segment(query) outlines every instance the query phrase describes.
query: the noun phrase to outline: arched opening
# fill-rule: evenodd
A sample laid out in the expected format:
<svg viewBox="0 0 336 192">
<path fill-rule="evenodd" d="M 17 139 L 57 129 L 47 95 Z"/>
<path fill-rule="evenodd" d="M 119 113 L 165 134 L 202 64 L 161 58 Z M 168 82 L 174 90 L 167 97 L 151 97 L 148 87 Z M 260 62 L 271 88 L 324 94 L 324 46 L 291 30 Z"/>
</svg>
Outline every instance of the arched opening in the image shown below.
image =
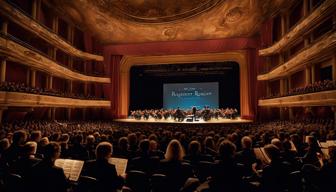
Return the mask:
<svg viewBox="0 0 336 192">
<path fill-rule="evenodd" d="M 241 118 L 253 116 L 252 106 L 251 101 L 249 83 L 249 76 L 247 62 L 248 64 L 246 51 L 233 51 L 231 52 L 218 53 L 200 54 L 178 55 L 150 56 L 124 56 L 121 61 L 120 68 L 120 79 L 118 95 L 118 109 L 117 114 L 118 118 L 126 118 L 129 112 L 130 94 L 130 70 L 132 66 L 144 65 L 163 64 L 180 64 L 197 63 L 195 62 L 203 63 L 218 62 L 233 61 L 239 64 L 240 94 L 240 114 Z"/>
</svg>

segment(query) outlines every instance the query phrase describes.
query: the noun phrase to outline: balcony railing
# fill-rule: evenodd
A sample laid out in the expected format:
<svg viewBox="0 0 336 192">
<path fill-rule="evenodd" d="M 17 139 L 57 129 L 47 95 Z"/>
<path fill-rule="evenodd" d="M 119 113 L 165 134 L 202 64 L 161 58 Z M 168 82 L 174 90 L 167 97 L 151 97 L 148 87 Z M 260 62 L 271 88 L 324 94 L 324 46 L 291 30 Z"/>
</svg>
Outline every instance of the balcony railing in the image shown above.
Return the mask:
<svg viewBox="0 0 336 192">
<path fill-rule="evenodd" d="M 33 33 L 43 39 L 47 41 L 54 46 L 61 49 L 69 54 L 80 58 L 92 60 L 103 61 L 104 59 L 102 56 L 84 52 L 76 48 L 67 40 L 57 34 L 52 30 L 48 27 L 42 24 L 37 20 L 33 18 L 14 3 L 10 1 L 6 1 L 2 0 L 4 1 L 0 1 L 0 8 L 1 12 L 0 13 L 12 19 L 12 21 L 18 24 L 27 30 Z"/>
</svg>

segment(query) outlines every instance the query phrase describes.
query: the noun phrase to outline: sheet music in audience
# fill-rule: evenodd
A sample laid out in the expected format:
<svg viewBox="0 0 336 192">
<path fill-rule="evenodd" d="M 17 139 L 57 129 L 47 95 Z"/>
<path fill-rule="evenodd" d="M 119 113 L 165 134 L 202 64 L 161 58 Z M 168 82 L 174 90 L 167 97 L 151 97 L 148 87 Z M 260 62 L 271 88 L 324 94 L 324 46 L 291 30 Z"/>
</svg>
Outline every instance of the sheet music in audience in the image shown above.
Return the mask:
<svg viewBox="0 0 336 192">
<path fill-rule="evenodd" d="M 62 168 L 63 169 L 66 176 L 69 180 L 74 181 L 78 181 L 80 174 L 84 164 L 84 161 L 68 159 L 58 159 L 55 161 L 55 165 Z"/>
<path fill-rule="evenodd" d="M 268 156 L 263 147 L 261 148 L 254 148 L 254 152 L 255 154 L 257 159 L 261 160 L 262 162 L 266 164 L 270 164 L 271 162 L 271 160 Z"/>
<path fill-rule="evenodd" d="M 336 140 L 327 140 L 326 142 L 329 148 L 330 147 L 336 147 Z"/>
<path fill-rule="evenodd" d="M 121 158 L 117 158 L 111 157 L 113 158 L 109 158 L 108 162 L 111 164 L 115 165 L 116 169 L 118 175 L 124 175 L 126 172 L 127 165 L 128 161 L 128 159 Z"/>
</svg>

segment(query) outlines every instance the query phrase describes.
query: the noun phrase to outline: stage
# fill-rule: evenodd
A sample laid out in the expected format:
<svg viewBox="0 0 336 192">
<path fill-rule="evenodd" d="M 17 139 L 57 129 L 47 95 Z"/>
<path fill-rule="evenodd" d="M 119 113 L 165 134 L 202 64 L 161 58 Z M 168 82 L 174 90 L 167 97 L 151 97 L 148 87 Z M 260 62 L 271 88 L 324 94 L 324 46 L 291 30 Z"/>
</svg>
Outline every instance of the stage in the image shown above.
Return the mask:
<svg viewBox="0 0 336 192">
<path fill-rule="evenodd" d="M 125 123 L 150 123 L 157 124 L 155 123 L 172 124 L 244 124 L 251 123 L 254 121 L 239 118 L 233 119 L 223 119 L 223 118 L 216 120 L 218 119 L 212 119 L 208 121 L 204 121 L 203 119 L 198 119 L 198 121 L 192 121 L 190 122 L 185 119 L 184 121 L 180 122 L 170 118 L 166 120 L 164 119 L 159 120 L 152 118 L 148 118 L 150 119 L 146 120 L 142 118 L 139 120 L 137 120 L 133 118 L 128 118 L 126 119 L 117 119 L 113 120 L 116 122 Z"/>
</svg>

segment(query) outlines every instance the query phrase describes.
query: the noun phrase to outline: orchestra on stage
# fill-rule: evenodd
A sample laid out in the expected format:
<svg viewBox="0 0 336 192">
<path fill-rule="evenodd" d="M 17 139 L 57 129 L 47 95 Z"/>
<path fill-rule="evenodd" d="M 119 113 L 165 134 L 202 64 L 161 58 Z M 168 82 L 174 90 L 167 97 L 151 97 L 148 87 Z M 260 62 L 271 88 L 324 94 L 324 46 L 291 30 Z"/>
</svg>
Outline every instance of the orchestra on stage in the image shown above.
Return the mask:
<svg viewBox="0 0 336 192">
<path fill-rule="evenodd" d="M 131 111 L 129 118 L 132 118 L 138 120 L 145 119 L 143 120 L 148 120 L 149 118 L 153 118 L 156 120 L 160 120 L 165 119 L 163 120 L 173 119 L 179 122 L 183 122 L 186 118 L 191 117 L 193 122 L 194 121 L 198 121 L 198 119 L 201 119 L 205 121 L 208 121 L 212 119 L 216 119 L 217 120 L 221 118 L 224 119 L 236 119 L 239 115 L 238 110 L 235 108 L 227 108 L 223 109 L 219 108 L 214 109 L 207 106 L 206 106 L 202 109 L 197 109 L 196 107 L 192 107 L 192 108 L 187 110 L 185 109 L 180 109 L 179 107 L 176 109 L 155 109 L 135 110 Z"/>
</svg>

